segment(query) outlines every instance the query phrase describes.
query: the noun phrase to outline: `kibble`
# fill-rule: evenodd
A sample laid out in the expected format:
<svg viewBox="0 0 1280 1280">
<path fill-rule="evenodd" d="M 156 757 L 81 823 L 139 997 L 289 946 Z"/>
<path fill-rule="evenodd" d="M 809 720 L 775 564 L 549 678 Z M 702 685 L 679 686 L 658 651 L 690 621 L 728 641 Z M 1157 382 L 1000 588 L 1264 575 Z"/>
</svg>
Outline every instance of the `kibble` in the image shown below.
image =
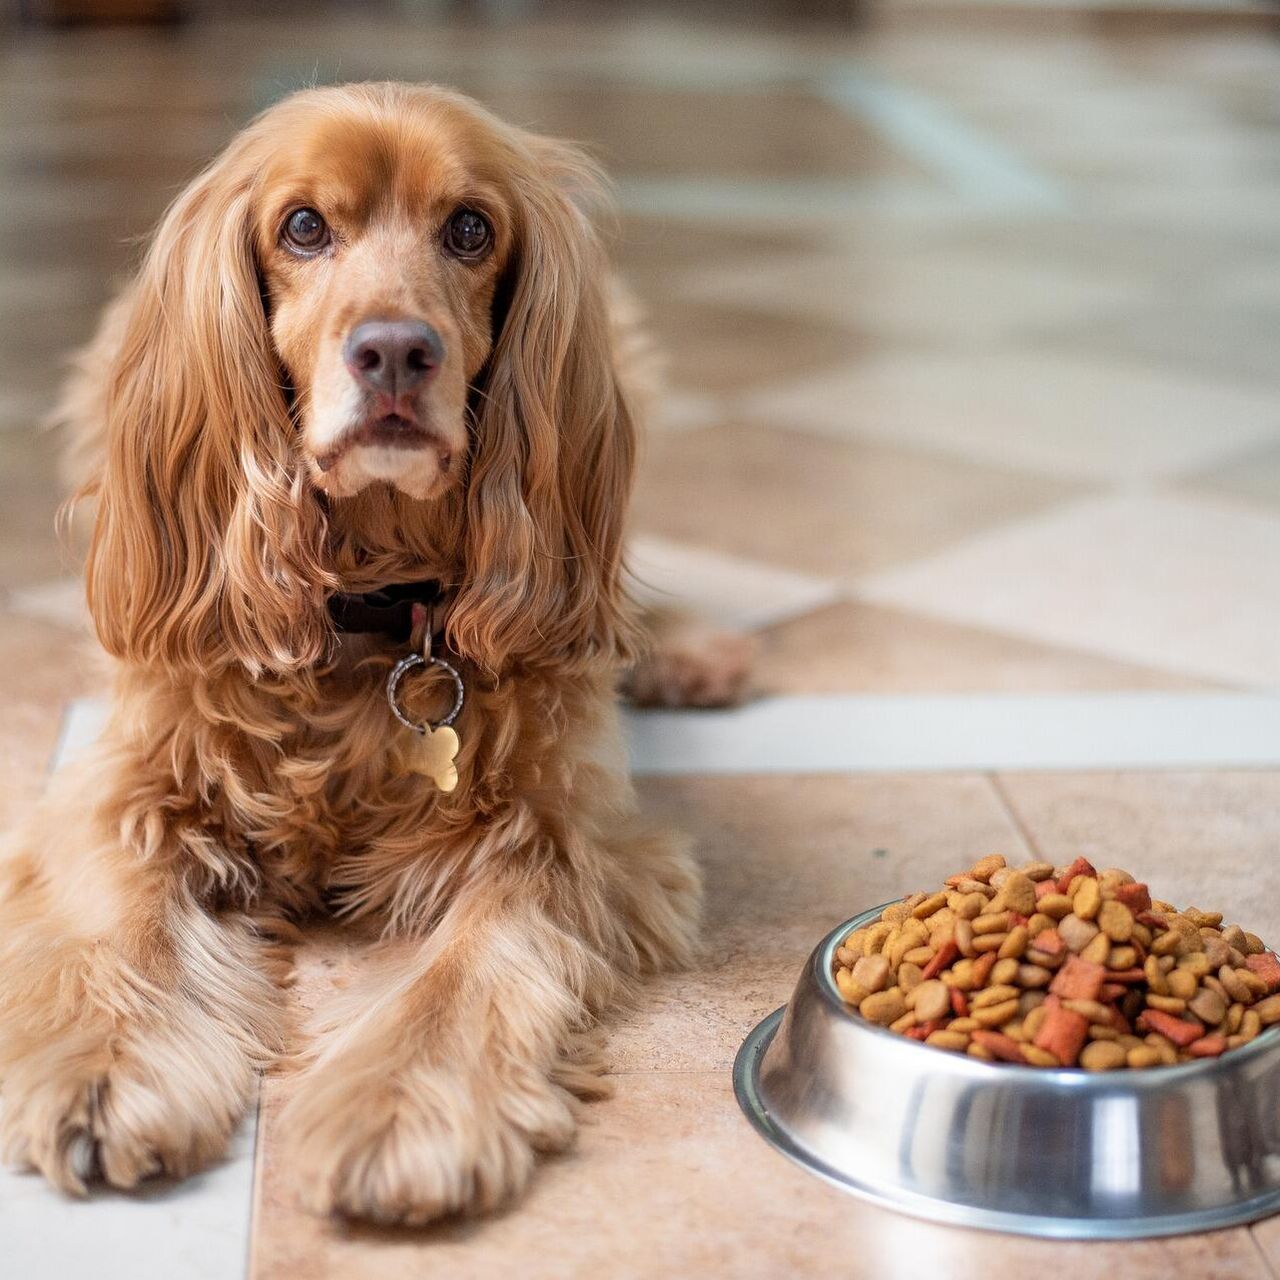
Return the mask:
<svg viewBox="0 0 1280 1280">
<path fill-rule="evenodd" d="M 937 1048 L 993 1062 L 1102 1071 L 1159 1067 L 1228 1053 L 1280 1025 L 1280 960 L 1256 935 L 1223 923 L 1221 914 L 1189 907 L 1181 911 L 1150 895 L 1149 887 L 1118 867 L 1098 870 L 1082 857 L 1061 868 L 1040 861 L 1015 869 L 1000 855 L 988 855 L 932 893 L 917 893 L 884 909 L 878 921 L 850 933 L 836 950 L 834 978 L 839 995 L 866 1020 Z"/>
</svg>

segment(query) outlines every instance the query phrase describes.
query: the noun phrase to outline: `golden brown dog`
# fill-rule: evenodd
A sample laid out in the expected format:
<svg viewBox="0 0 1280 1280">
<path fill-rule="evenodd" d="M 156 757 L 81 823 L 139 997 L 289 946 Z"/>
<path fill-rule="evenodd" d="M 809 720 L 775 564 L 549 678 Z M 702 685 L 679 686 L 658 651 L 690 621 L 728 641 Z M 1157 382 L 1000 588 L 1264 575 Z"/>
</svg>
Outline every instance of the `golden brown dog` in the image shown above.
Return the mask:
<svg viewBox="0 0 1280 1280">
<path fill-rule="evenodd" d="M 636 440 L 631 407 L 621 385 L 601 248 L 583 207 L 596 188 L 594 170 L 575 149 L 507 127 L 464 98 L 437 89 L 371 85 L 302 92 L 265 112 L 178 198 L 163 220 L 136 281 L 112 309 L 68 399 L 97 510 L 86 575 L 93 622 L 116 667 L 111 722 L 91 761 L 62 773 L 0 862 L 0 1131 L 6 1153 L 74 1192 L 96 1175 L 125 1188 L 158 1171 L 181 1175 L 220 1154 L 258 1073 L 284 1045 L 272 925 L 322 910 L 371 923 L 381 938 L 298 1079 L 285 1124 L 314 1209 L 398 1223 L 495 1205 L 526 1183 L 537 1152 L 562 1148 L 574 1134 L 574 1098 L 599 1089 L 595 1023 L 644 970 L 687 960 L 694 941 L 700 882 L 682 843 L 640 824 L 619 757 L 613 701 L 621 667 L 635 655 L 636 625 L 619 575 Z M 391 717 L 383 685 L 406 645 L 335 631 L 329 597 L 426 579 L 442 584 L 435 644 L 465 679 L 456 789 L 447 794 L 403 765 L 409 731 Z M 452 699 L 448 672 L 423 667 L 405 677 L 405 708 L 417 722 L 440 718 Z M 636 681 L 649 696 L 680 700 L 653 670 Z"/>
</svg>

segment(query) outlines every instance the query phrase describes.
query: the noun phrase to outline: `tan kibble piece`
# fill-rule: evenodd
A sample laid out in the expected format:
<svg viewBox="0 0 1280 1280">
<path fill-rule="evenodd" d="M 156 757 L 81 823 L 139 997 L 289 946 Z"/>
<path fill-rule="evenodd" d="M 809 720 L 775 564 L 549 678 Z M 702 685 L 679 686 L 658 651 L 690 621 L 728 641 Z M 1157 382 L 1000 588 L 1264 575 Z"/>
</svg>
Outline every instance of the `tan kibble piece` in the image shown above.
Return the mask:
<svg viewBox="0 0 1280 1280">
<path fill-rule="evenodd" d="M 1015 998 L 1002 1003 L 971 1010 L 971 1016 L 986 1028 L 999 1027 L 1017 1016 L 1018 1012 L 1018 1002 Z"/>
<path fill-rule="evenodd" d="M 1232 1000 L 1246 1004 L 1253 1003 L 1253 993 L 1241 979 L 1237 970 L 1228 965 L 1224 965 L 1219 971 L 1217 976 Z"/>
<path fill-rule="evenodd" d="M 964 1051 L 969 1046 L 969 1035 L 948 1030 L 938 1030 L 928 1036 L 925 1043 L 932 1046 L 953 1051 Z"/>
<path fill-rule="evenodd" d="M 859 1012 L 868 1021 L 879 1025 L 888 1026 L 902 1016 L 907 1011 L 904 994 L 897 988 L 890 988 L 886 991 L 870 995 L 859 1004 Z"/>
<path fill-rule="evenodd" d="M 1247 1041 L 1256 1037 L 1261 1031 L 1262 1025 L 1256 1009 L 1248 1009 L 1243 1014 L 1238 1034 Z"/>
<path fill-rule="evenodd" d="M 979 936 L 994 933 L 1002 933 L 1008 930 L 1010 922 L 1010 913 L 1006 910 L 986 912 L 971 922 L 974 935 Z"/>
<path fill-rule="evenodd" d="M 974 1019 L 966 1017 L 953 1018 L 948 1024 L 948 1029 L 957 1032 L 970 1032 L 979 1028 L 980 1024 Z"/>
<path fill-rule="evenodd" d="M 1017 983 L 1025 988 L 1036 989 L 1047 987 L 1053 976 L 1051 971 L 1035 964 L 1023 964 L 1018 966 L 1017 973 Z"/>
<path fill-rule="evenodd" d="M 1037 910 L 1058 921 L 1072 912 L 1072 901 L 1070 897 L 1064 894 L 1052 893 L 1040 898 L 1037 904 Z"/>
<path fill-rule="evenodd" d="M 901 1034 L 902 1034 L 916 1026 L 918 1021 L 914 1011 L 909 1010 L 901 1017 L 890 1024 L 890 1029 Z"/>
<path fill-rule="evenodd" d="M 1011 985 L 995 987 L 988 987 L 970 998 L 969 1002 L 971 1010 L 1005 1002 L 1016 997 L 1019 993 L 1017 988 Z"/>
<path fill-rule="evenodd" d="M 878 954 L 865 957 L 857 962 L 852 973 L 855 982 L 869 993 L 881 992 L 888 984 L 891 968 L 889 960 L 883 955 Z"/>
<path fill-rule="evenodd" d="M 924 920 L 933 915 L 946 905 L 946 892 L 939 892 L 928 897 L 914 907 L 912 911 L 912 916 L 918 920 Z"/>
<path fill-rule="evenodd" d="M 1110 945 L 1104 962 L 1108 968 L 1115 970 L 1126 970 L 1137 966 L 1138 954 L 1133 947 L 1126 945 Z M 1090 948 L 1085 948 L 1087 953 Z"/>
<path fill-rule="evenodd" d="M 998 959 L 989 976 L 989 985 L 994 986 L 1007 986 L 1015 984 L 1018 966 L 1017 960 L 1006 958 Z"/>
<path fill-rule="evenodd" d="M 1100 928 L 1114 943 L 1125 943 L 1132 937 L 1134 922 L 1133 913 L 1123 903 L 1112 900 L 1103 902 L 1098 909 L 1097 922 Z"/>
<path fill-rule="evenodd" d="M 1127 1053 L 1119 1044 L 1106 1040 L 1094 1040 L 1082 1050 L 1079 1061 L 1081 1066 L 1088 1071 L 1103 1071 L 1114 1070 L 1127 1065 Z"/>
<path fill-rule="evenodd" d="M 960 896 L 960 900 L 954 908 L 957 917 L 964 920 L 972 920 L 984 910 L 988 901 L 985 895 L 979 892 L 974 892 Z"/>
<path fill-rule="evenodd" d="M 1036 908 L 1036 896 L 1035 883 L 1023 873 L 1015 871 L 1001 885 L 996 900 L 1001 906 L 1029 917 Z"/>
<path fill-rule="evenodd" d="M 894 925 L 883 921 L 870 927 L 867 931 L 863 944 L 863 954 L 868 956 L 880 952 L 884 943 L 892 933 L 895 927 Z"/>
<path fill-rule="evenodd" d="M 928 1022 L 941 1018 L 950 1011 L 950 991 L 943 982 L 935 979 L 922 982 L 914 991 L 914 1010 L 919 1021 Z"/>
<path fill-rule="evenodd" d="M 953 938 L 962 955 L 970 957 L 975 954 L 973 946 L 974 935 L 971 921 L 966 918 L 960 918 L 956 922 L 953 934 Z"/>
<path fill-rule="evenodd" d="M 1032 1065 L 1044 1068 L 1058 1068 L 1061 1064 L 1059 1060 L 1053 1053 L 1029 1043 L 1023 1046 L 1022 1051 L 1028 1062 Z"/>
<path fill-rule="evenodd" d="M 1038 936 L 1038 934 L 1056 927 L 1056 920 L 1038 911 L 1028 919 L 1026 927 L 1031 938 Z"/>
<path fill-rule="evenodd" d="M 1080 953 L 1081 958 L 1095 964 L 1107 965 L 1112 949 L 1110 941 L 1105 934 L 1098 933 L 1091 942 L 1084 947 Z"/>
<path fill-rule="evenodd" d="M 897 983 L 905 992 L 909 992 L 920 984 L 923 980 L 923 970 L 921 966 L 905 961 L 899 968 L 896 975 Z"/>
<path fill-rule="evenodd" d="M 880 921 L 889 924 L 897 924 L 910 915 L 912 909 L 902 902 L 889 904 L 881 913 Z"/>
<path fill-rule="evenodd" d="M 1227 1003 L 1220 994 L 1206 987 L 1199 990 L 1188 1001 L 1187 1007 L 1192 1014 L 1209 1027 L 1215 1027 L 1223 1021 L 1227 1013 Z"/>
<path fill-rule="evenodd" d="M 1054 869 L 1052 864 L 1044 861 L 1036 861 L 1019 868 L 1021 872 L 1034 882 L 1038 883 L 1049 878 L 1053 875 Z"/>
<path fill-rule="evenodd" d="M 1029 934 L 1026 926 L 1019 925 L 1012 929 L 1008 934 L 998 953 L 999 959 L 1018 959 L 1025 953 L 1029 939 Z"/>
<path fill-rule="evenodd" d="M 991 952 L 998 952 L 1005 942 L 1008 936 L 1004 933 L 990 933 L 974 938 L 973 946 L 977 953 Z"/>
<path fill-rule="evenodd" d="M 1073 913 L 1082 920 L 1092 920 L 1097 916 L 1101 903 L 1101 891 L 1097 878 L 1086 876 L 1080 879 L 1079 885 L 1073 897 Z"/>
<path fill-rule="evenodd" d="M 1255 1006 L 1253 1011 L 1257 1014 L 1263 1026 L 1270 1026 L 1280 1022 L 1280 992 L 1261 1001 Z"/>
<path fill-rule="evenodd" d="M 1160 1052 L 1155 1048 L 1148 1046 L 1129 1048 L 1127 1055 L 1127 1061 L 1129 1068 L 1140 1069 L 1158 1066 L 1162 1060 Z"/>
<path fill-rule="evenodd" d="M 842 968 L 836 971 L 835 979 L 837 987 L 843 999 L 848 1003 L 857 1005 L 861 1003 L 870 993 L 854 981 L 848 969 Z"/>
<path fill-rule="evenodd" d="M 1169 995 L 1189 1001 L 1195 994 L 1199 985 L 1194 974 L 1183 968 L 1176 968 L 1168 974 L 1167 983 Z"/>
<path fill-rule="evenodd" d="M 1146 1001 L 1148 1006 L 1159 1011 L 1177 1015 L 1183 1013 L 1187 1007 L 1187 1002 L 1183 999 L 1171 996 L 1163 996 L 1148 994 Z"/>
<path fill-rule="evenodd" d="M 968 874 L 972 879 L 982 882 L 989 882 L 992 875 L 1006 866 L 1006 860 L 1003 855 L 995 854 L 981 859 L 970 868 Z"/>
<path fill-rule="evenodd" d="M 902 964 L 908 963 L 923 967 L 928 965 L 934 955 L 934 949 L 930 944 L 906 951 L 902 958 Z"/>
</svg>

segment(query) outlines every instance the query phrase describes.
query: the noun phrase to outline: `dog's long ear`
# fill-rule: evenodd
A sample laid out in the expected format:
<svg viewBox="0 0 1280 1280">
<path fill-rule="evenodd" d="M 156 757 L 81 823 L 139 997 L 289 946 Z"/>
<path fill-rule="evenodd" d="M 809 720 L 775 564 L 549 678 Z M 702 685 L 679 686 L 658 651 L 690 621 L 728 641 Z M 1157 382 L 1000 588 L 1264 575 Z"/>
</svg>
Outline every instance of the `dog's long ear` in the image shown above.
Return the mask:
<svg viewBox="0 0 1280 1280">
<path fill-rule="evenodd" d="M 304 490 L 278 365 L 268 335 L 252 239 L 252 167 L 232 149 L 189 186 L 164 217 L 130 295 L 115 356 L 105 372 L 105 463 L 96 489 L 97 514 L 87 567 L 87 598 L 103 646 L 119 657 L 180 671 L 240 663 L 252 673 L 292 670 L 321 656 L 329 633 L 325 613 L 324 516 L 315 498 Z"/>
<path fill-rule="evenodd" d="M 532 160 L 522 183 L 513 257 L 504 286 L 505 306 L 491 359 L 478 389 L 474 452 L 467 495 L 464 582 L 449 619 L 449 640 L 456 650 L 496 672 L 508 661 L 543 657 L 571 665 L 594 654 L 627 656 L 632 648 L 630 613 L 621 581 L 622 539 L 634 468 L 635 430 L 615 370 L 605 290 L 607 275 L 602 249 L 588 219 L 573 203 L 569 191 L 596 190 L 595 170 L 581 154 L 561 143 L 525 138 Z"/>
</svg>

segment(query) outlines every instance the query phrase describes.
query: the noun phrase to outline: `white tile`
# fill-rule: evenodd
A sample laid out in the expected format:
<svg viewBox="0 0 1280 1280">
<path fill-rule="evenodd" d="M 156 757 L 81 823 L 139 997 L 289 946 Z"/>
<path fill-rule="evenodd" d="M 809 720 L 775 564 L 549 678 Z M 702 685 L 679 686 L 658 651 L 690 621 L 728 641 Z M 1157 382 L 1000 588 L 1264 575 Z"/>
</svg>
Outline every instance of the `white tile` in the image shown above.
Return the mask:
<svg viewBox="0 0 1280 1280">
<path fill-rule="evenodd" d="M 241 1280 L 248 1252 L 256 1124 L 256 1104 L 234 1137 L 226 1161 L 179 1183 L 150 1183 L 130 1194 L 95 1188 L 84 1201 L 64 1196 L 35 1175 L 0 1168 L 0 1276 L 13 1280 Z"/>
<path fill-rule="evenodd" d="M 667 775 L 846 772 L 877 772 L 1274 766 L 1280 764 L 1280 696 L 1160 693 L 1080 695 L 802 696 L 768 699 L 730 712 L 633 712 L 627 719 L 634 772 Z"/>
<path fill-rule="evenodd" d="M 760 563 L 647 535 L 636 535 L 629 540 L 628 557 L 634 594 L 647 606 L 685 609 L 716 625 L 737 630 L 750 630 L 772 625 L 824 606 L 839 597 L 839 587 L 829 580 L 771 567 Z"/>
<path fill-rule="evenodd" d="M 866 437 L 919 445 L 980 461 L 1044 472 L 1066 478 L 1122 481 L 1174 475 L 1198 469 L 1280 438 L 1280 403 L 1274 395 L 1171 372 L 1157 372 L 1096 358 L 1021 351 L 959 355 L 887 355 L 752 393 L 743 399 L 741 410 L 748 418 L 800 427 L 843 438 Z"/>
<path fill-rule="evenodd" d="M 854 594 L 875 602 L 1157 668 L 1231 684 L 1280 688 L 1280 519 L 1264 509 L 1208 497 L 1134 493 L 1086 499 L 976 537 L 936 556 L 860 579 Z"/>
</svg>

